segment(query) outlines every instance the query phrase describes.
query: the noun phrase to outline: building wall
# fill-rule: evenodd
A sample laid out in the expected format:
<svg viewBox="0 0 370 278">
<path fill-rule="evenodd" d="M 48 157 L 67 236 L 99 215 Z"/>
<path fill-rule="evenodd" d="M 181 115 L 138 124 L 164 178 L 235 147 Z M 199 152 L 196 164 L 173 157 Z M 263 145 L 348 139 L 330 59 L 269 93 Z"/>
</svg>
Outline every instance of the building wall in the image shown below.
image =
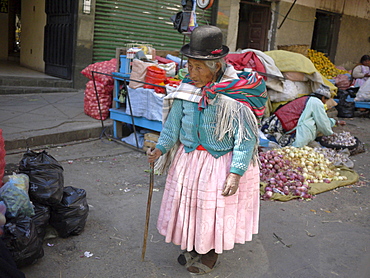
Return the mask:
<svg viewBox="0 0 370 278">
<path fill-rule="evenodd" d="M 312 37 L 314 29 L 315 14 L 317 9 L 335 13 L 342 14 L 342 18 L 340 27 L 336 54 L 334 59 L 337 66 L 343 66 L 347 69 L 351 69 L 354 64 L 357 63 L 362 55 L 366 54 L 370 55 L 370 1 L 358 0 L 335 0 L 329 1 L 325 0 L 298 0 L 290 12 L 282 25 L 281 24 L 285 16 L 291 7 L 293 1 L 284 0 L 271 4 L 272 14 L 272 21 L 269 34 L 270 50 L 277 49 L 279 45 L 288 45 L 303 44 L 311 46 Z M 217 24 L 224 33 L 226 43 L 230 48 L 231 51 L 235 51 L 238 30 L 239 12 L 239 0 L 219 0 Z"/>
<path fill-rule="evenodd" d="M 370 54 L 370 22 L 369 18 L 361 18 L 357 15 L 364 15 L 359 9 L 355 7 L 357 0 L 351 1 L 351 6 L 347 0 L 347 5 L 343 6 L 344 2 L 341 0 L 332 2 L 328 1 L 316 1 L 302 0 L 297 2 L 301 3 L 306 2 L 315 2 L 317 5 L 305 6 L 298 4 L 295 5 L 289 14 L 283 25 L 276 33 L 276 38 L 275 49 L 280 45 L 303 44 L 311 45 L 316 9 L 325 10 L 331 12 L 336 12 L 345 11 L 353 15 L 342 15 L 342 19 L 340 25 L 336 55 L 334 59 L 336 66 L 343 66 L 347 69 L 351 69 L 354 64 L 358 62 L 361 56 L 365 54 Z M 291 3 L 283 1 L 279 5 L 278 28 L 284 16 L 291 6 Z M 363 1 L 358 5 L 366 9 L 362 4 L 369 1 Z"/>
<path fill-rule="evenodd" d="M 230 48 L 230 51 L 235 51 L 236 49 L 238 30 L 239 17 L 240 1 L 238 0 L 220 0 L 219 2 L 217 20 L 217 26 L 222 30 L 224 37 L 225 44 Z"/>
<path fill-rule="evenodd" d="M 7 60 L 8 58 L 8 14 L 6 13 L 0 13 L 0 27 L 1 25 L 0 32 L 0 60 Z"/>
<path fill-rule="evenodd" d="M 309 7 L 296 4 L 291 10 L 287 16 L 287 14 L 292 4 L 285 2 L 281 2 L 279 6 L 279 10 L 277 14 L 277 20 L 276 41 L 274 47 L 272 48 L 277 49 L 279 45 L 293 45 L 298 44 L 311 45 L 312 37 L 314 26 L 316 9 Z"/>
<path fill-rule="evenodd" d="M 74 88 L 84 88 L 88 80 L 88 79 L 79 72 L 91 63 L 93 59 L 93 45 L 94 31 L 95 9 L 95 0 L 91 2 L 91 10 L 89 14 L 83 14 L 83 1 L 79 1 L 78 11 L 77 26 L 77 32 L 75 52 L 74 63 L 73 68 L 73 72 Z"/>
<path fill-rule="evenodd" d="M 45 4 L 45 0 L 28 0 L 26 1 L 22 0 L 22 23 L 21 44 L 20 61 L 20 65 L 26 67 L 39 71 L 43 72 L 44 70 L 43 52 L 44 44 L 44 27 L 46 23 Z"/>
<path fill-rule="evenodd" d="M 358 63 L 362 55 L 370 55 L 370 21 L 366 19 L 362 19 L 357 17 L 344 15 L 341 21 L 341 27 L 339 33 L 338 43 L 336 57 L 335 59 L 336 65 L 339 65 L 343 66 L 347 69 L 352 69 L 354 64 Z"/>
<path fill-rule="evenodd" d="M 297 0 L 296 4 L 313 8 L 332 12 L 366 19 L 370 19 L 370 0 Z M 286 2 L 291 6 L 292 0 L 281 0 L 281 3 Z"/>
</svg>

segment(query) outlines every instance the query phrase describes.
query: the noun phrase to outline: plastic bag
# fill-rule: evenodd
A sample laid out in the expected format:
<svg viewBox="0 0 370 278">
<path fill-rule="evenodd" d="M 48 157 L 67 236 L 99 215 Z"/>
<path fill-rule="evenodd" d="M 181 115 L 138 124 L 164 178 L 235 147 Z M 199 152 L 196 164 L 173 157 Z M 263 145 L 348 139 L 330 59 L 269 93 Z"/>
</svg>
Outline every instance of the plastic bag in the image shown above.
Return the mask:
<svg viewBox="0 0 370 278">
<path fill-rule="evenodd" d="M 9 223 L 4 226 L 4 241 L 7 247 L 11 253 L 17 266 L 21 267 L 36 263 L 38 259 L 44 256 L 43 244 L 43 240 L 39 237 L 37 232 L 36 227 L 33 221 L 30 217 L 23 216 L 17 218 L 11 219 Z"/>
<path fill-rule="evenodd" d="M 23 189 L 28 195 L 29 185 L 29 179 L 28 175 L 24 174 L 18 174 L 14 173 L 11 175 L 7 175 L 3 177 L 3 181 L 4 183 L 9 182 L 13 183 L 15 186 L 21 189 Z"/>
<path fill-rule="evenodd" d="M 346 101 L 347 94 L 345 94 L 340 96 L 338 104 L 335 108 L 337 109 L 338 113 L 338 117 L 346 118 L 350 118 L 354 117 L 355 107 L 355 103 Z"/>
<path fill-rule="evenodd" d="M 46 233 L 46 227 L 48 226 L 50 217 L 50 207 L 48 206 L 37 203 L 33 203 L 34 207 L 34 212 L 35 212 L 34 216 L 31 217 L 36 227 L 37 232 L 39 236 L 39 237 L 44 238 L 44 237 Z"/>
<path fill-rule="evenodd" d="M 130 88 L 134 88 L 134 89 L 145 86 L 144 85 L 144 83 L 136 82 L 132 80 L 135 80 L 144 82 L 148 66 L 149 67 L 155 65 L 152 63 L 146 62 L 136 59 L 135 58 L 132 62 L 132 70 L 131 72 L 130 79 L 132 79 L 129 83 Z"/>
<path fill-rule="evenodd" d="M 121 139 L 121 141 L 136 147 L 141 148 L 139 149 L 143 148 L 144 144 L 144 134 L 140 133 L 141 132 L 136 132 L 136 137 L 134 132 L 128 136 Z M 136 142 L 136 138 L 137 136 L 137 141 L 139 142 Z"/>
<path fill-rule="evenodd" d="M 2 201 L 0 201 L 0 237 L 2 236 L 3 232 L 3 226 L 5 225 L 6 221 L 6 216 L 5 218 L 6 210 L 6 206 L 4 202 Z"/>
<path fill-rule="evenodd" d="M 6 214 L 6 218 L 15 218 L 22 215 L 26 216 L 30 216 L 34 215 L 34 211 L 28 195 L 24 190 L 17 187 L 11 182 L 7 182 L 5 185 L 0 188 L 0 200 L 4 201 L 7 209 Z"/>
<path fill-rule="evenodd" d="M 0 240 L 0 277 L 22 278 L 26 278 L 25 277 L 24 273 L 17 269 L 17 267 L 12 255 L 6 246 L 4 241 L 1 237 Z"/>
<path fill-rule="evenodd" d="M 354 101 L 359 102 L 369 102 L 370 100 L 370 77 L 359 89 L 354 100 Z"/>
<path fill-rule="evenodd" d="M 64 188 L 63 197 L 61 203 L 51 208 L 51 213 L 49 223 L 57 231 L 59 236 L 64 238 L 72 235 L 76 235 L 80 234 L 83 230 L 86 223 L 87 218 L 89 209 L 87 202 L 86 196 L 86 192 L 84 189 L 80 189 L 70 186 Z"/>
<path fill-rule="evenodd" d="M 176 63 L 174 62 L 170 62 L 172 63 L 163 64 L 159 64 L 158 67 L 165 70 L 166 72 L 166 76 L 175 76 L 176 74 Z"/>
<path fill-rule="evenodd" d="M 29 195 L 31 200 L 46 205 L 58 204 L 62 200 L 64 183 L 63 168 L 55 158 L 54 158 L 45 151 L 40 152 L 36 152 L 28 150 L 24 155 L 19 165 L 19 170 L 20 172 L 28 175 L 30 180 Z"/>
</svg>

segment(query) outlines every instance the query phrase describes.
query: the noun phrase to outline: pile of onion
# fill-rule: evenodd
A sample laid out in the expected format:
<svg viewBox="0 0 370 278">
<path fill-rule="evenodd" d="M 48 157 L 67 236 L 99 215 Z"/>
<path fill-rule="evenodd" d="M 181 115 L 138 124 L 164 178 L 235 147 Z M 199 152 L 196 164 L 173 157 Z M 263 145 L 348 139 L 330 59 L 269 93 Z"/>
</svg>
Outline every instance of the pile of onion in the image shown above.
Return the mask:
<svg viewBox="0 0 370 278">
<path fill-rule="evenodd" d="M 350 161 L 349 156 L 349 150 L 348 153 L 347 153 L 342 150 L 337 151 L 337 150 L 329 148 L 321 148 L 315 147 L 314 150 L 319 153 L 322 153 L 324 156 L 326 158 L 335 165 L 339 165 L 346 162 Z"/>
<path fill-rule="evenodd" d="M 351 132 L 342 131 L 344 132 L 338 133 L 333 133 L 332 135 L 328 136 L 324 136 L 323 135 L 322 140 L 328 144 L 332 145 L 348 147 L 354 146 L 356 143 L 356 138 L 349 133 Z"/>
<path fill-rule="evenodd" d="M 290 146 L 278 149 L 274 149 L 264 152 L 260 152 L 259 156 L 261 163 L 261 169 L 260 176 L 262 182 L 266 183 L 265 191 L 262 197 L 264 199 L 270 199 L 274 193 L 285 195 L 291 195 L 306 199 L 312 198 L 312 195 L 308 193 L 310 183 L 318 183 L 322 182 L 329 183 L 335 180 L 346 180 L 348 177 L 341 176 L 335 167 L 323 154 L 316 151 L 312 148 L 307 146 L 300 148 Z"/>
</svg>

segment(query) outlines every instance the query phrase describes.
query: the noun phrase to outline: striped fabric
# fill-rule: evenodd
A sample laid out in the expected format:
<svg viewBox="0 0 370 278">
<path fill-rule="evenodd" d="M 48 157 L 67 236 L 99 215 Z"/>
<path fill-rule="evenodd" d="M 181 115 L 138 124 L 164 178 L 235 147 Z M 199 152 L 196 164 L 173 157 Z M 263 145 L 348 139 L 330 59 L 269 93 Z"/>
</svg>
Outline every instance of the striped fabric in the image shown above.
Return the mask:
<svg viewBox="0 0 370 278">
<path fill-rule="evenodd" d="M 252 110 L 259 121 L 261 120 L 264 113 L 267 96 L 266 86 L 262 76 L 259 75 L 255 72 L 242 72 L 237 76 L 241 79 L 229 79 L 225 81 L 221 80 L 220 83 L 209 84 L 203 88 L 201 98 L 199 104 L 199 109 L 203 109 L 207 107 L 209 102 L 215 97 L 218 92 L 240 102 L 247 106 Z M 182 81 L 184 83 L 193 84 L 193 81 L 187 78 Z M 227 71 L 235 70 L 231 67 L 228 67 L 225 74 L 231 74 Z"/>
</svg>

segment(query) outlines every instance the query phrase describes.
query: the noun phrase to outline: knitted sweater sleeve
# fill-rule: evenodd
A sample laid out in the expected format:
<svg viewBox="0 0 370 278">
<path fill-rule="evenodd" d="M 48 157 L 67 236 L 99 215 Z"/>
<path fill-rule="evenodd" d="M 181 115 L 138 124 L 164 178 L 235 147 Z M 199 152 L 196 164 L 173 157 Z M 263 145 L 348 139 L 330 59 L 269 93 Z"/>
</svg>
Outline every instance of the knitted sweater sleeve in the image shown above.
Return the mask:
<svg viewBox="0 0 370 278">
<path fill-rule="evenodd" d="M 172 106 L 166 121 L 163 126 L 160 136 L 156 145 L 156 149 L 157 147 L 164 155 L 168 151 L 175 145 L 179 138 L 180 130 L 181 126 L 182 110 L 182 100 L 176 98 L 173 102 Z"/>
</svg>

